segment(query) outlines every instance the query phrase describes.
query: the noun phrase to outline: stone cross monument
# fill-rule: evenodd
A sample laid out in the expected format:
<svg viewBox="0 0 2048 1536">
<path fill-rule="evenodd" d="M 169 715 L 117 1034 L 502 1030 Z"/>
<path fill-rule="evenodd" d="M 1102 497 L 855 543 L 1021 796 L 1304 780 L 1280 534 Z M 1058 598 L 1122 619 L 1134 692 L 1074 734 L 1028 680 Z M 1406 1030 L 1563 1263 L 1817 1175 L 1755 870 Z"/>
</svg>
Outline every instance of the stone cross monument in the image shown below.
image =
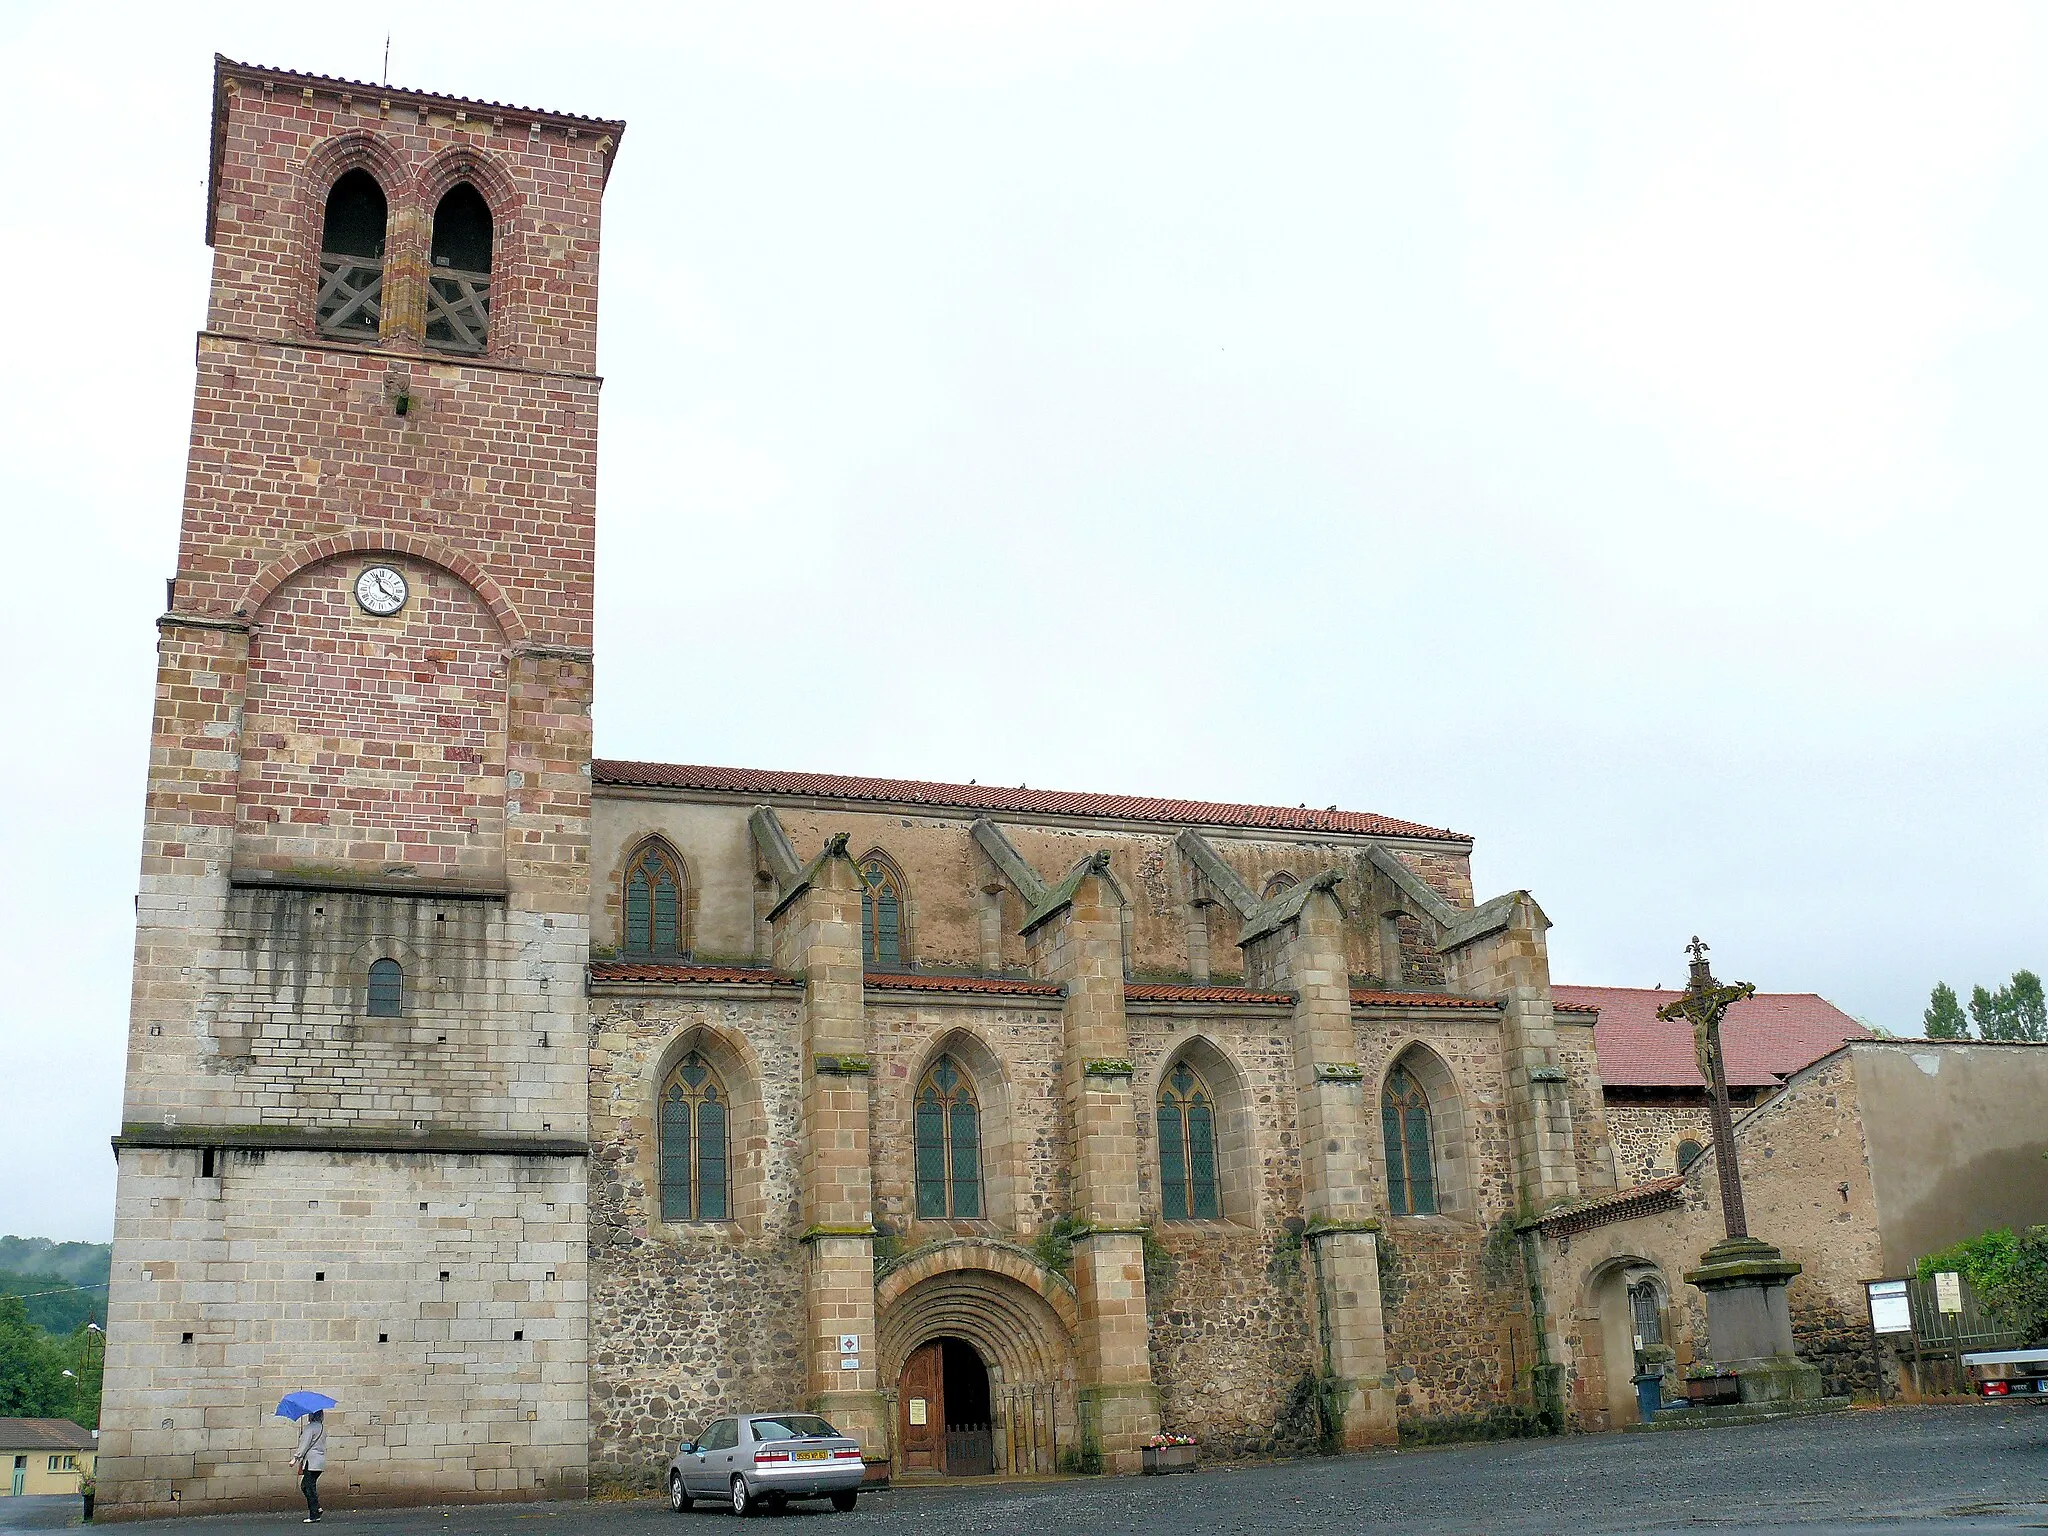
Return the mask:
<svg viewBox="0 0 2048 1536">
<path fill-rule="evenodd" d="M 1818 1368 L 1797 1358 L 1786 1287 L 1802 1266 L 1786 1259 L 1776 1246 L 1749 1235 L 1736 1152 L 1720 1029 L 1729 1006 L 1755 994 L 1753 983 L 1719 984 L 1712 974 L 1706 946 L 1696 935 L 1688 947 L 1691 974 L 1684 994 L 1657 1012 L 1660 1020 L 1685 1020 L 1693 1029 L 1699 1066 L 1710 1091 L 1712 1136 L 1726 1233 L 1683 1278 L 1706 1293 L 1710 1353 L 1716 1364 L 1738 1376 L 1743 1403 L 1782 1403 L 1819 1398 L 1822 1390 Z"/>
</svg>

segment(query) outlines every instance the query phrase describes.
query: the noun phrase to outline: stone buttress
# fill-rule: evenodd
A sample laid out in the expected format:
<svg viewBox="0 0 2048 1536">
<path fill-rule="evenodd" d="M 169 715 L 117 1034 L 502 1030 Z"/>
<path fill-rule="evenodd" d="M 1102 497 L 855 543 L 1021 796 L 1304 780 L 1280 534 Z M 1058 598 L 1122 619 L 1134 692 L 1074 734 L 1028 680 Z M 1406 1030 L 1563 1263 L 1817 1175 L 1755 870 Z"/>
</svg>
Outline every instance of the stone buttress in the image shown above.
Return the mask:
<svg viewBox="0 0 2048 1536">
<path fill-rule="evenodd" d="M 801 1195 L 806 1249 L 807 1389 L 810 1407 L 859 1440 L 870 1459 L 888 1459 L 889 1420 L 879 1381 L 874 1296 L 874 1237 L 870 1109 L 871 1049 L 866 1021 L 861 937 L 862 883 L 842 833 L 799 875 L 773 914 L 777 963 L 805 981 L 800 1017 L 803 1060 Z"/>
<path fill-rule="evenodd" d="M 1035 974 L 1064 984 L 1064 1047 L 1060 1081 L 1068 1138 L 1072 1218 L 1080 1225 L 1073 1238 L 1073 1278 L 1078 1304 L 1079 1405 L 1083 1448 L 1097 1450 L 1107 1471 L 1137 1471 L 1142 1444 L 1160 1425 L 1159 1398 L 1152 1379 L 1130 1040 L 1124 1011 L 1122 898 L 1110 876 L 1106 854 L 1087 856 L 1030 914 L 1026 927 Z"/>
</svg>

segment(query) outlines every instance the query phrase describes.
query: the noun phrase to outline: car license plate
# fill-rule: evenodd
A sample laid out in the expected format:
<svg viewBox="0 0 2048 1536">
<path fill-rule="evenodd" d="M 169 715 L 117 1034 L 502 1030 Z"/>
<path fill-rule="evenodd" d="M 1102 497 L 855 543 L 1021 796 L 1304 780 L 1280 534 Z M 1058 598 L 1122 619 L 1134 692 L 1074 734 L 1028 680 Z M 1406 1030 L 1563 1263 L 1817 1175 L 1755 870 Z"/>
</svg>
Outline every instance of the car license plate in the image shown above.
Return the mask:
<svg viewBox="0 0 2048 1536">
<path fill-rule="evenodd" d="M 829 1452 L 822 1450 L 799 1450 L 794 1453 L 794 1459 L 798 1461 L 820 1461 L 828 1458 Z"/>
</svg>

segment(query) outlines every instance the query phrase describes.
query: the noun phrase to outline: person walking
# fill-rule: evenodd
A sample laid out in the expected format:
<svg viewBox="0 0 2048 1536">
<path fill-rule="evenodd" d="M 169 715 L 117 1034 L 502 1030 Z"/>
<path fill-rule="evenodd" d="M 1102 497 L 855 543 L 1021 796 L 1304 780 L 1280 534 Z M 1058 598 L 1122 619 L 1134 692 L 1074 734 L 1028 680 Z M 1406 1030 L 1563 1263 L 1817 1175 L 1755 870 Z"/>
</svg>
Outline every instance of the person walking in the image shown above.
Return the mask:
<svg viewBox="0 0 2048 1536">
<path fill-rule="evenodd" d="M 317 1484 L 326 1461 L 326 1434 L 323 1411 L 316 1410 L 306 1417 L 292 1460 L 293 1467 L 302 1474 L 300 1485 L 309 1511 L 303 1523 L 318 1523 L 321 1518 Z"/>
</svg>

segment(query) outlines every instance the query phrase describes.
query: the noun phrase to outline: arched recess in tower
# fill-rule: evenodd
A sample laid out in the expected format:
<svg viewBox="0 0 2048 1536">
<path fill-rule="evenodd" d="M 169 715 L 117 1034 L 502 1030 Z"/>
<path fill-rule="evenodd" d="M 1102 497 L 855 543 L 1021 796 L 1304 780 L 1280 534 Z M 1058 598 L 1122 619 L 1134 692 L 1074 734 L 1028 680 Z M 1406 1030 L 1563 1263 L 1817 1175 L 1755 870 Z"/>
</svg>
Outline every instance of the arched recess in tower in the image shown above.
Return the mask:
<svg viewBox="0 0 2048 1536">
<path fill-rule="evenodd" d="M 237 795 L 234 864 L 238 872 L 288 876 L 308 868 L 372 878 L 399 876 L 494 888 L 504 881 L 507 642 L 497 619 L 472 588 L 453 573 L 416 557 L 365 552 L 318 561 L 288 577 L 264 602 L 251 632 Z M 356 589 L 373 570 L 395 572 L 403 599 L 388 615 L 366 612 Z"/>
<path fill-rule="evenodd" d="M 491 207 L 473 183 L 463 180 L 442 196 L 434 214 L 425 340 L 429 347 L 443 351 L 480 354 L 487 349 L 494 234 Z"/>
<path fill-rule="evenodd" d="M 388 202 L 382 186 L 369 171 L 359 166 L 341 174 L 328 192 L 322 227 L 319 286 L 316 306 L 319 330 L 326 335 L 373 339 L 379 334 L 383 309 L 384 260 L 388 226 Z"/>
</svg>

